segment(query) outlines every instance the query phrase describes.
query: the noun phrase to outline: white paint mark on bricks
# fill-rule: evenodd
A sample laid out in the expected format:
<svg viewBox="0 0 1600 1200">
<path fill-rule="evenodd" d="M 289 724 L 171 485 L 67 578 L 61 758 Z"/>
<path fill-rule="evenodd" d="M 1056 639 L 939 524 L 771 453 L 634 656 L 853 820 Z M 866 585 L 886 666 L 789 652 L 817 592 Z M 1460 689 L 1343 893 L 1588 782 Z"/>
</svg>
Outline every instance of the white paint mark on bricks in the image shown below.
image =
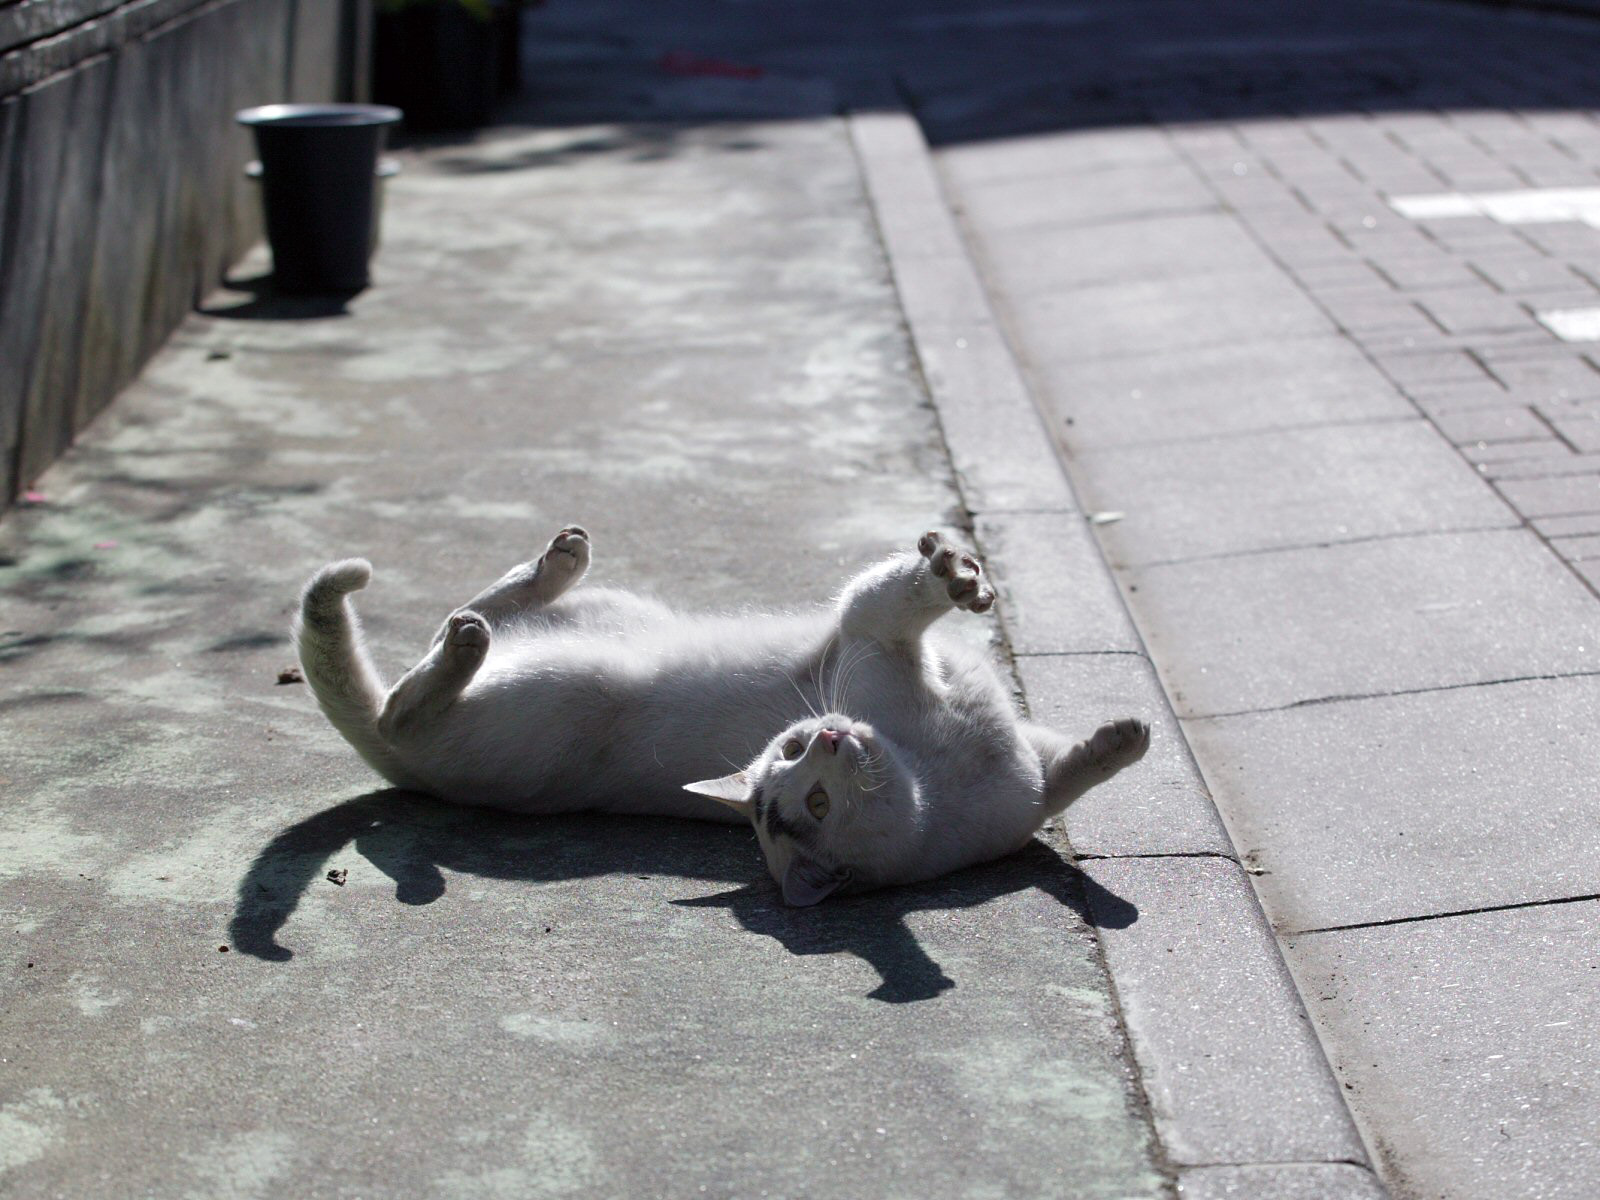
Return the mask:
<svg viewBox="0 0 1600 1200">
<path fill-rule="evenodd" d="M 1485 216 L 1504 224 L 1520 224 L 1577 221 L 1600 226 L 1600 188 L 1548 188 L 1476 193 L 1432 193 L 1392 197 L 1389 201 L 1391 208 L 1401 215 L 1414 220 L 1427 220 L 1458 217 Z"/>
<path fill-rule="evenodd" d="M 1535 311 L 1537 320 L 1558 337 L 1567 342 L 1583 342 L 1600 341 L 1600 307 Z"/>
</svg>

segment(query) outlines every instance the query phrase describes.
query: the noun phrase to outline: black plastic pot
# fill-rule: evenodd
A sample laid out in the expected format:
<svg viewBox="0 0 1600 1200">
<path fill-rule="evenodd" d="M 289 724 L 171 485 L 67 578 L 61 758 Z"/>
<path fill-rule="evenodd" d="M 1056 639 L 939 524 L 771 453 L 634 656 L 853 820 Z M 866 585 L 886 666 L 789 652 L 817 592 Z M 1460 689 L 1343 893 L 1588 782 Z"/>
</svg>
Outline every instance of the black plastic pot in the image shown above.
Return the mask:
<svg viewBox="0 0 1600 1200">
<path fill-rule="evenodd" d="M 285 293 L 326 294 L 357 292 L 369 284 L 369 261 L 377 239 L 378 163 L 388 128 L 402 119 L 398 108 L 372 105 L 284 105 L 242 109 L 236 119 L 254 131 L 261 167 L 260 174 L 268 240 L 273 253 L 275 289 Z"/>
</svg>

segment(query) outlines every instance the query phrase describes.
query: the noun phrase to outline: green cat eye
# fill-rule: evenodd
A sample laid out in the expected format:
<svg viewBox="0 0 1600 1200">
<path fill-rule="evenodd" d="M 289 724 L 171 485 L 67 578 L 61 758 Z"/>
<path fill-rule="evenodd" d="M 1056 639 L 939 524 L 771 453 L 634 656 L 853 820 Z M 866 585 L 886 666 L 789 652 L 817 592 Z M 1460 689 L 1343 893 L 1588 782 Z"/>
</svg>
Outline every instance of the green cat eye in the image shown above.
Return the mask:
<svg viewBox="0 0 1600 1200">
<path fill-rule="evenodd" d="M 782 754 L 785 759 L 793 759 L 798 757 L 802 752 L 804 747 L 799 739 L 791 739 L 782 747 Z"/>
<path fill-rule="evenodd" d="M 829 799 L 825 791 L 819 787 L 808 794 L 805 801 L 807 809 L 815 819 L 820 820 L 826 816 L 829 808 Z"/>
</svg>

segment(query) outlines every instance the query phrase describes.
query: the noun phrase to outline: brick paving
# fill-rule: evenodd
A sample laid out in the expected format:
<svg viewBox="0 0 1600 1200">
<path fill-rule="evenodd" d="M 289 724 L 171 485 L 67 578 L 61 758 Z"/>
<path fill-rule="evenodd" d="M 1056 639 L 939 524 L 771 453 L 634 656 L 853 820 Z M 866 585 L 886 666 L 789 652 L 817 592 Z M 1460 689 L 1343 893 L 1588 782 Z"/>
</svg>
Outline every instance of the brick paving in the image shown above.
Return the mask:
<svg viewBox="0 0 1600 1200">
<path fill-rule="evenodd" d="M 1416 406 L 1592 589 L 1597 584 L 1590 543 L 1551 535 L 1538 519 L 1600 517 L 1600 345 L 1562 342 L 1534 315 L 1543 309 L 1600 306 L 1600 229 L 1573 220 L 1509 225 L 1482 216 L 1410 220 L 1394 212 L 1388 201 L 1406 193 L 1594 186 L 1600 179 L 1600 122 L 1592 111 L 1394 113 L 1376 107 L 1324 118 L 1227 121 L 1173 130 L 1173 143 L 1263 247 L 1333 321 Z M 1551 61 L 1511 51 L 1499 72 L 1504 93 L 1556 88 L 1600 40 L 1592 37 L 1568 59 Z M 1493 78 L 1484 80 L 1485 101 L 1496 100 Z"/>
</svg>

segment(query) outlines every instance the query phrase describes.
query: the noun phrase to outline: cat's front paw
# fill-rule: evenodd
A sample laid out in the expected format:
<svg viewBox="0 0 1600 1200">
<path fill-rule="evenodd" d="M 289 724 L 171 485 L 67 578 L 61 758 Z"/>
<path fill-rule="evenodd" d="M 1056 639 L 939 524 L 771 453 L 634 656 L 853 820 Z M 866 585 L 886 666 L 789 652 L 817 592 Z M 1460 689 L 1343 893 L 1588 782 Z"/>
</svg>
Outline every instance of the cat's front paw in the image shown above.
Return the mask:
<svg viewBox="0 0 1600 1200">
<path fill-rule="evenodd" d="M 918 541 L 918 551 L 928 562 L 932 574 L 946 581 L 945 589 L 951 601 L 956 607 L 977 613 L 985 612 L 994 604 L 995 594 L 980 563 L 972 553 L 952 544 L 937 531 L 929 531 Z"/>
<path fill-rule="evenodd" d="M 574 525 L 563 528 L 550 542 L 541 560 L 544 565 L 553 569 L 569 573 L 581 573 L 587 568 L 591 555 L 589 535 L 582 527 Z"/>
</svg>

